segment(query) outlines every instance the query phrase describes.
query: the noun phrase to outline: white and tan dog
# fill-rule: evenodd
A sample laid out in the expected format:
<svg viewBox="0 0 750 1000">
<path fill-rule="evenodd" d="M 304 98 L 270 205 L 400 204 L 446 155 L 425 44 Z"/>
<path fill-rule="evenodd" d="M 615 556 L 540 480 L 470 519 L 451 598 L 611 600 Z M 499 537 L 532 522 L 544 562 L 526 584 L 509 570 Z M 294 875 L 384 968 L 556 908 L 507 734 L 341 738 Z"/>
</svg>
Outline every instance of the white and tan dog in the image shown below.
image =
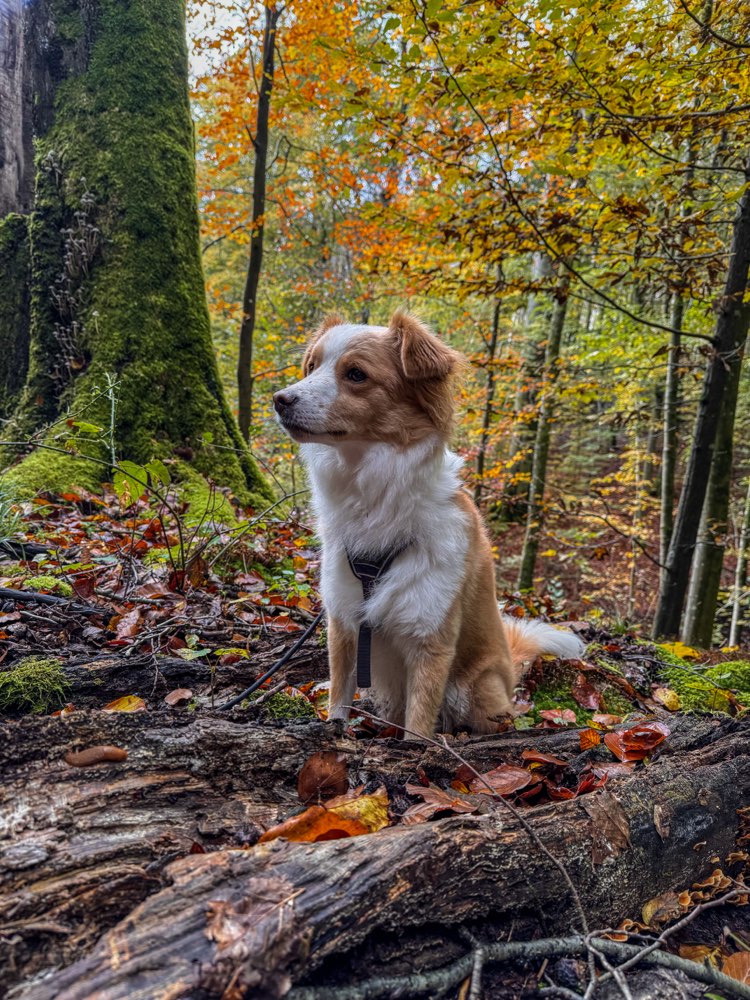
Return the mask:
<svg viewBox="0 0 750 1000">
<path fill-rule="evenodd" d="M 273 396 L 280 423 L 298 442 L 309 473 L 322 547 L 321 591 L 328 618 L 332 718 L 346 717 L 355 692 L 358 629 L 364 620 L 373 624 L 372 671 L 373 693 L 383 716 L 417 734 L 432 735 L 438 722 L 443 731 L 466 725 L 475 733 L 495 732 L 497 717 L 513 712 L 512 697 L 524 663 L 544 651 L 572 659 L 581 655 L 584 645 L 571 633 L 548 624 L 503 617 L 497 606 L 492 551 L 481 518 L 459 479 L 460 458 L 446 448 L 453 421 L 453 376 L 463 359 L 411 316 L 397 311 L 387 328 L 349 324 L 330 316 L 310 341 L 303 362 L 303 379 Z M 347 554 L 353 558 L 399 552 L 365 601 L 361 582 L 352 573 Z"/>
</svg>

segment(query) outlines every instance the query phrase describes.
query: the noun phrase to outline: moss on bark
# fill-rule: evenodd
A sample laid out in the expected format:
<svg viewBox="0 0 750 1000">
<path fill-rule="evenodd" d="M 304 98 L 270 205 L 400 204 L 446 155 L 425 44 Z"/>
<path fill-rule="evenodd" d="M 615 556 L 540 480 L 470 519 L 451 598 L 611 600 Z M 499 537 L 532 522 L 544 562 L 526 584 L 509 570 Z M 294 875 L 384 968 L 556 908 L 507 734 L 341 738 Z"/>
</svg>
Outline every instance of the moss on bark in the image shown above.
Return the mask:
<svg viewBox="0 0 750 1000">
<path fill-rule="evenodd" d="M 29 378 L 15 418 L 20 438 L 88 400 L 85 420 L 106 427 L 110 423 L 109 402 L 100 392 L 110 372 L 118 377 L 115 435 L 118 455 L 142 464 L 153 457 L 187 456 L 195 470 L 232 490 L 245 504 L 264 505 L 271 492 L 248 452 L 225 401 L 212 348 L 200 255 L 192 125 L 188 100 L 184 6 L 180 0 L 99 0 L 47 0 L 46 7 L 54 27 L 48 46 L 55 85 L 54 115 L 50 126 L 37 140 L 37 181 L 35 211 L 31 227 L 32 339 Z M 48 452 L 25 458 L 14 477 L 28 487 L 51 488 L 66 459 Z M 81 460 L 70 459 L 68 487 L 80 479 Z"/>
</svg>

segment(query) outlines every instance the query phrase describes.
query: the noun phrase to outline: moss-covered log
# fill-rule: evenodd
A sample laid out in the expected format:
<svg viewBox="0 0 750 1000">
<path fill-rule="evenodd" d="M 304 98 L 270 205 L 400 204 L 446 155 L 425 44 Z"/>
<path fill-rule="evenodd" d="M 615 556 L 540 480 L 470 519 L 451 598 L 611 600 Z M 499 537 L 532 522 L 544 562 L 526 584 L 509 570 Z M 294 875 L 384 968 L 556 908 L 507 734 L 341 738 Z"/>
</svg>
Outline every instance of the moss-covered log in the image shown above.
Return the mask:
<svg viewBox="0 0 750 1000">
<path fill-rule="evenodd" d="M 28 378 L 14 415 L 14 439 L 23 440 L 72 410 L 88 423 L 109 428 L 113 401 L 103 392 L 111 375 L 116 377 L 115 439 L 118 456 L 140 463 L 177 454 L 188 459 L 199 472 L 232 489 L 247 502 L 264 503 L 269 490 L 246 449 L 224 398 L 212 347 L 200 256 L 193 136 L 188 97 L 184 3 L 178 0 L 34 0 L 28 11 L 35 44 L 33 80 L 36 115 L 36 191 L 30 229 L 31 285 L 31 339 Z M 70 487 L 72 479 L 102 479 L 102 470 L 42 450 L 25 457 L 8 478 L 31 489 Z M 103 445 L 92 442 L 80 446 L 102 460 L 110 457 Z M 54 426 L 45 439 L 48 445 L 56 442 Z"/>
</svg>

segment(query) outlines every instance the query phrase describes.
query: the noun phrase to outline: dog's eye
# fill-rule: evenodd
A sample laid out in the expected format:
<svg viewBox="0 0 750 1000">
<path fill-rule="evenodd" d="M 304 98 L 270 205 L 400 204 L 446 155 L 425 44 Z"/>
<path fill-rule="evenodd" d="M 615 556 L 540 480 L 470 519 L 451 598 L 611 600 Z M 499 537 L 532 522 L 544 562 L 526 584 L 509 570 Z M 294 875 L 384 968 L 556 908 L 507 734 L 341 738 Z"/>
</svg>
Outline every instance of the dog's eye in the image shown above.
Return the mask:
<svg viewBox="0 0 750 1000">
<path fill-rule="evenodd" d="M 361 383 L 367 379 L 366 373 L 359 368 L 353 367 L 346 372 L 346 378 L 351 381 Z"/>
</svg>

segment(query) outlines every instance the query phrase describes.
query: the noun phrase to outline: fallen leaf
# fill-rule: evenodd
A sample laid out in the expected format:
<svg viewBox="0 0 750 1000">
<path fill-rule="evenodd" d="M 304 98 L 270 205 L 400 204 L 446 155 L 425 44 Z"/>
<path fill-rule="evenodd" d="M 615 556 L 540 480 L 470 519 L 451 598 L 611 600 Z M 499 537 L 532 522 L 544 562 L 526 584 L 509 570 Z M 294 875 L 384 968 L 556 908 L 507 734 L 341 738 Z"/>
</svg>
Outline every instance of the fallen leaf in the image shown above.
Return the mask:
<svg viewBox="0 0 750 1000">
<path fill-rule="evenodd" d="M 262 835 L 259 842 L 265 843 L 281 837 L 291 841 L 304 842 L 315 842 L 373 833 L 388 825 L 388 797 L 384 790 L 373 794 L 343 801 L 328 806 L 316 805 L 310 807 L 302 813 L 272 828 Z"/>
<path fill-rule="evenodd" d="M 460 796 L 453 795 L 433 785 L 428 787 L 412 784 L 406 784 L 406 790 L 410 795 L 422 797 L 423 801 L 409 807 L 402 815 L 401 822 L 405 825 L 411 825 L 424 822 L 446 814 L 473 813 L 477 811 L 477 805 L 470 802 Z"/>
<path fill-rule="evenodd" d="M 739 951 L 724 960 L 721 971 L 725 974 L 738 981 L 743 983 L 750 984 L 750 952 L 743 951 Z"/>
<path fill-rule="evenodd" d="M 671 890 L 647 901 L 643 906 L 641 915 L 643 923 L 652 928 L 656 929 L 672 921 L 683 914 L 684 910 L 679 901 L 678 894 Z"/>
<path fill-rule="evenodd" d="M 597 762 L 590 764 L 591 773 L 599 777 L 626 777 L 631 775 L 635 768 L 635 762 Z"/>
<path fill-rule="evenodd" d="M 503 796 L 508 796 L 530 784 L 533 778 L 532 774 L 527 769 L 507 764 L 503 764 L 498 767 L 481 775 L 481 778 L 475 778 L 468 784 L 471 791 L 480 794 L 490 794 L 487 786 L 489 785 L 493 793 Z"/>
<path fill-rule="evenodd" d="M 121 697 L 109 703 L 103 707 L 102 711 L 111 712 L 133 712 L 144 711 L 147 707 L 145 701 L 137 696 L 132 695 Z"/>
<path fill-rule="evenodd" d="M 613 754 L 621 761 L 635 761 L 642 760 L 650 754 L 652 750 L 666 739 L 670 733 L 669 727 L 665 723 L 657 722 L 638 723 L 626 729 L 606 733 L 604 737 L 604 743 Z"/>
<path fill-rule="evenodd" d="M 600 864 L 609 858 L 615 858 L 630 846 L 629 821 L 619 801 L 604 788 L 595 796 L 590 796 L 582 799 L 582 804 L 592 821 L 592 864 Z"/>
<path fill-rule="evenodd" d="M 584 708 L 597 710 L 603 708 L 603 699 L 601 694 L 587 679 L 585 673 L 578 673 L 572 686 L 571 691 L 572 696 L 576 702 Z"/>
<path fill-rule="evenodd" d="M 722 953 L 720 947 L 703 944 L 681 944 L 679 947 L 679 953 L 680 957 L 700 964 L 709 963 L 713 968 L 718 968 Z"/>
<path fill-rule="evenodd" d="M 349 786 L 348 775 L 348 767 L 345 754 L 334 751 L 319 751 L 311 755 L 304 763 L 299 773 L 297 787 L 299 798 L 304 804 L 337 796 L 346 792 Z"/>
<path fill-rule="evenodd" d="M 681 706 L 679 695 L 673 689 L 665 687 L 656 687 L 652 692 L 653 698 L 670 711 L 678 711 Z"/>
<path fill-rule="evenodd" d="M 172 707 L 189 702 L 193 695 L 192 689 L 178 688 L 170 692 L 165 696 L 164 701 Z"/>
<path fill-rule="evenodd" d="M 596 726 L 608 728 L 616 725 L 622 723 L 622 717 L 616 715 L 603 713 L 599 713 L 592 716 L 591 723 Z"/>
<path fill-rule="evenodd" d="M 75 707 L 73 703 L 68 703 L 61 709 L 51 713 L 52 717 L 65 717 L 76 711 Z"/>
<path fill-rule="evenodd" d="M 656 647 L 683 659 L 692 659 L 699 660 L 702 654 L 697 650 L 680 642 L 661 644 Z"/>
<path fill-rule="evenodd" d="M 582 730 L 579 735 L 579 741 L 580 749 L 584 751 L 600 744 L 601 740 L 601 735 L 597 730 L 590 728 Z"/>
<path fill-rule="evenodd" d="M 119 639 L 128 638 L 132 638 L 138 634 L 140 627 L 140 618 L 141 614 L 140 609 L 136 608 L 122 616 L 116 624 L 116 634 Z"/>
<path fill-rule="evenodd" d="M 523 761 L 531 764 L 534 763 L 541 765 L 552 765 L 564 767 L 568 766 L 569 762 L 561 758 L 532 749 L 527 749 L 521 752 L 521 757 Z"/>
<path fill-rule="evenodd" d="M 575 725 L 577 721 L 575 713 L 570 709 L 553 709 L 551 710 L 543 710 L 539 712 L 540 718 L 557 726 Z"/>
</svg>

